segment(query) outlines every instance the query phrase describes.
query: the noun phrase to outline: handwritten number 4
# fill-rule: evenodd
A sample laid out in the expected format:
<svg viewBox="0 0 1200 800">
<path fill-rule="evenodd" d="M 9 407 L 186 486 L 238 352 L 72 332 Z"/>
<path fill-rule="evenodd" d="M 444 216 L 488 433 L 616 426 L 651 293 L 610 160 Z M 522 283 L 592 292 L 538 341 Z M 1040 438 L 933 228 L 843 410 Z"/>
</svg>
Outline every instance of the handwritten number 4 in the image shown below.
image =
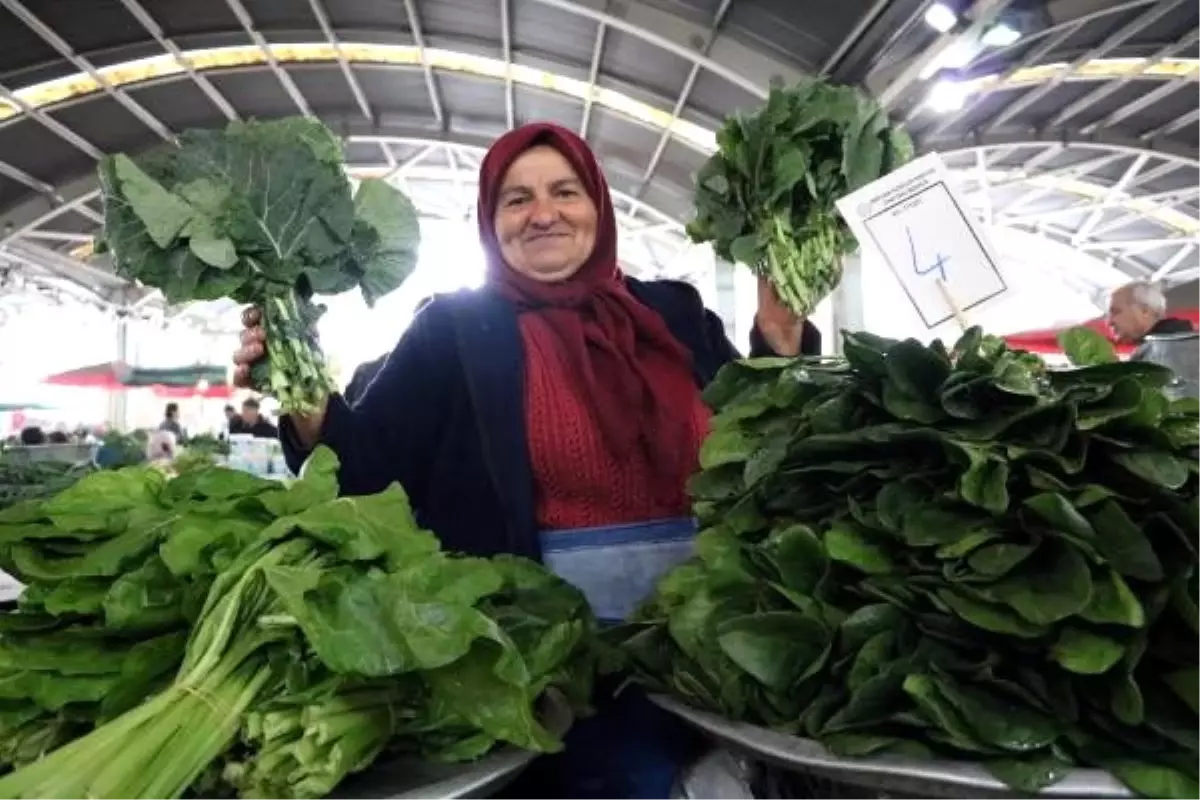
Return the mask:
<svg viewBox="0 0 1200 800">
<path fill-rule="evenodd" d="M 947 281 L 945 267 L 950 258 L 943 255 L 939 252 L 932 264 L 923 267 L 918 257 L 916 248 L 912 233 L 910 228 L 906 227 L 906 233 L 910 247 L 911 260 L 914 273 L 919 276 L 925 276 L 936 273 L 941 281 Z"/>
</svg>

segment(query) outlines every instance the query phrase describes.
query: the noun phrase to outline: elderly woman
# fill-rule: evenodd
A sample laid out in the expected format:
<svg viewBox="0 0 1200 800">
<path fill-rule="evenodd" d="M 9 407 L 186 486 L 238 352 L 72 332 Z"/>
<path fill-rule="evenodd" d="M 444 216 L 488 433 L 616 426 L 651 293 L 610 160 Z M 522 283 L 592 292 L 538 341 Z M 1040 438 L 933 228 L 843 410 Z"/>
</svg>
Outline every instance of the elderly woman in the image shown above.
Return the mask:
<svg viewBox="0 0 1200 800">
<path fill-rule="evenodd" d="M 705 309 L 695 288 L 674 281 L 641 282 L 624 276 L 618 265 L 616 220 L 605 178 L 584 140 L 553 124 L 530 124 L 509 132 L 493 145 L 479 170 L 478 225 L 488 268 L 485 288 L 435 298 L 422 309 L 392 352 L 356 382 L 354 403 L 333 394 L 318 415 L 282 419 L 282 441 L 293 470 L 318 442 L 329 446 L 341 457 L 341 488 L 348 494 L 373 493 L 398 480 L 407 491 L 422 523 L 438 533 L 447 548 L 478 555 L 512 553 L 537 559 L 584 591 L 600 619 L 618 621 L 649 593 L 660 574 L 687 556 L 694 531 L 686 489 L 710 415 L 699 394 L 723 364 L 738 357 L 715 314 Z M 634 692 L 614 700 L 600 698 L 601 713 L 571 731 L 566 754 L 536 773 L 561 779 L 522 788 L 557 797 L 666 797 L 688 738 Z M 768 289 L 760 287 L 753 348 L 756 355 L 820 349 L 815 329 L 790 314 Z M 257 312 L 249 310 L 235 380 L 247 384 L 250 365 L 264 354 Z"/>
</svg>

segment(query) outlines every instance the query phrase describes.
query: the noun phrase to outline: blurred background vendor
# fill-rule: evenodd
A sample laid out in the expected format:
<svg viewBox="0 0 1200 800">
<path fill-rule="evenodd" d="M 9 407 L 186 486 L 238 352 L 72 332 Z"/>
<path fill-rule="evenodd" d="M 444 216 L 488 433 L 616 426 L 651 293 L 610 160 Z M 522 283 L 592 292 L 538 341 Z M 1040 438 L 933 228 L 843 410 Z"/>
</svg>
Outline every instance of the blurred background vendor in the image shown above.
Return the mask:
<svg viewBox="0 0 1200 800">
<path fill-rule="evenodd" d="M 262 415 L 259 401 L 253 398 L 249 398 L 243 402 L 240 416 L 235 416 L 229 420 L 229 431 L 231 435 L 238 434 L 251 435 L 257 438 L 278 438 L 279 433 L 278 428 Z"/>
<path fill-rule="evenodd" d="M 1141 347 L 1148 336 L 1193 332 L 1193 325 L 1187 320 L 1171 317 L 1167 314 L 1167 300 L 1161 289 L 1152 283 L 1139 281 L 1126 284 L 1112 293 L 1109 306 L 1108 321 L 1113 333 L 1120 341 Z M 1143 360 L 1136 350 L 1132 360 Z"/>
</svg>

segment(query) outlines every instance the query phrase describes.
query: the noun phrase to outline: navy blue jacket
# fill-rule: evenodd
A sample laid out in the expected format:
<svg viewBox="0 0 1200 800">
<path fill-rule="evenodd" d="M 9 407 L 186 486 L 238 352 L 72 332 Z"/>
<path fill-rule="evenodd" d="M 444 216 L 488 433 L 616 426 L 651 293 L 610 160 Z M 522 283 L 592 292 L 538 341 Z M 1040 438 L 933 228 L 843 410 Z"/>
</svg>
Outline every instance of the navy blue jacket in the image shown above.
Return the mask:
<svg viewBox="0 0 1200 800">
<path fill-rule="evenodd" d="M 436 532 L 447 549 L 485 556 L 506 552 L 540 559 L 524 410 L 523 348 L 514 305 L 487 289 L 439 296 L 421 310 L 390 355 L 357 371 L 347 394 L 331 396 L 320 441 L 332 448 L 341 460 L 340 484 L 344 495 L 374 494 L 396 480 L 407 490 L 422 525 Z M 718 316 L 705 309 L 697 291 L 688 284 L 670 281 L 643 282 L 627 280 L 634 297 L 660 314 L 673 335 L 691 353 L 696 384 L 703 388 L 724 364 L 739 357 Z M 289 420 L 283 419 L 282 441 L 289 464 L 294 473 L 308 454 L 300 449 Z M 807 322 L 802 351 L 819 352 L 819 333 Z M 752 355 L 769 355 L 761 336 L 753 336 Z"/>
</svg>

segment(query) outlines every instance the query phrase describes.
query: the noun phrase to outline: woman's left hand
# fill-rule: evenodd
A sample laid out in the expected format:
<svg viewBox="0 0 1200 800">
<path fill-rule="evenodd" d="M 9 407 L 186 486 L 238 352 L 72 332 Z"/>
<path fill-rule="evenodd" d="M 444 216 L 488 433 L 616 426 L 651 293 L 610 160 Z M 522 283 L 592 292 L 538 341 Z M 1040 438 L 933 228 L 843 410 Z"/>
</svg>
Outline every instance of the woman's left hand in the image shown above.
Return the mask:
<svg viewBox="0 0 1200 800">
<path fill-rule="evenodd" d="M 758 307 L 755 318 L 755 325 L 773 352 L 780 356 L 796 356 L 800 353 L 804 319 L 793 312 L 780 300 L 774 288 L 765 277 L 758 277 Z"/>
</svg>

